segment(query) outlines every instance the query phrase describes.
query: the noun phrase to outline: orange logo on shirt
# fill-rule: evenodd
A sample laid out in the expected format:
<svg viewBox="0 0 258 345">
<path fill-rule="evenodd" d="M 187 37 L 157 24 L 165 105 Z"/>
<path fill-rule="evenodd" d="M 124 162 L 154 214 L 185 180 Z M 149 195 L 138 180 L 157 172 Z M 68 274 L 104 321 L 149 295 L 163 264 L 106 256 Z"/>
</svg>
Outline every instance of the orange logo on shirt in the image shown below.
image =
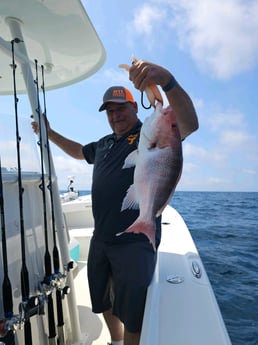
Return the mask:
<svg viewBox="0 0 258 345">
<path fill-rule="evenodd" d="M 129 145 L 132 145 L 137 138 L 138 134 L 133 134 L 135 135 L 132 134 L 127 137 L 127 138 Z"/>
</svg>

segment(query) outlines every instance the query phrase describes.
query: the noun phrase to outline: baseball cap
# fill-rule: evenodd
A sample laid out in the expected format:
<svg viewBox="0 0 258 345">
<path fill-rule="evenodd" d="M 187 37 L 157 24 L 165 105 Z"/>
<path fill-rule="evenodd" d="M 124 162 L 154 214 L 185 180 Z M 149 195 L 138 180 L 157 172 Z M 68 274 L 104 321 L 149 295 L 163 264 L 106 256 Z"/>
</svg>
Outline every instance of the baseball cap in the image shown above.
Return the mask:
<svg viewBox="0 0 258 345">
<path fill-rule="evenodd" d="M 135 101 L 130 91 L 126 88 L 122 86 L 113 86 L 106 90 L 106 91 L 103 97 L 103 104 L 100 106 L 99 111 L 102 111 L 106 109 L 106 106 L 108 102 L 122 103 L 129 102 L 134 103 Z"/>
</svg>

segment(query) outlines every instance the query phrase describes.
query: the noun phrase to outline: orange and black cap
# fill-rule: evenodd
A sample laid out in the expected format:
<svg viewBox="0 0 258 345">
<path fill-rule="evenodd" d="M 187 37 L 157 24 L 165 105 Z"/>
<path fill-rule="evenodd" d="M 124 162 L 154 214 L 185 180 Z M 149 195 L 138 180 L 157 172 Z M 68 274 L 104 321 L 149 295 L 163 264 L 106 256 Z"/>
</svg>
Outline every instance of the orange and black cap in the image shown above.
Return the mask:
<svg viewBox="0 0 258 345">
<path fill-rule="evenodd" d="M 103 97 L 103 103 L 99 109 L 100 112 L 106 109 L 106 107 L 107 103 L 111 102 L 120 103 L 124 103 L 128 102 L 135 103 L 135 101 L 132 94 L 131 93 L 128 89 L 122 86 L 112 86 L 106 91 Z"/>
</svg>

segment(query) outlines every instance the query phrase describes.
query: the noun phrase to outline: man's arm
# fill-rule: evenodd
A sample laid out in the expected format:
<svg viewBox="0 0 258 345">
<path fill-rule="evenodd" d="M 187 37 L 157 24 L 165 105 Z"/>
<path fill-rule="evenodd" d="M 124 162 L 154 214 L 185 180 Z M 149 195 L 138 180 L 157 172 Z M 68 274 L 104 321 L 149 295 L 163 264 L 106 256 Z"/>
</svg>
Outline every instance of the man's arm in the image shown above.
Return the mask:
<svg viewBox="0 0 258 345">
<path fill-rule="evenodd" d="M 48 133 L 49 133 L 49 140 L 55 144 L 66 153 L 72 157 L 76 159 L 80 159 L 81 160 L 85 159 L 82 152 L 82 148 L 83 146 L 79 143 L 67 138 L 63 136 L 57 132 L 51 129 Z"/>
<path fill-rule="evenodd" d="M 69 139 L 63 136 L 57 132 L 52 129 L 51 128 L 48 121 L 46 119 L 45 124 L 46 122 L 46 128 L 48 132 L 48 136 L 49 140 L 55 144 L 66 153 L 72 157 L 76 159 L 82 160 L 85 159 L 83 155 L 82 148 L 83 146 L 79 143 Z M 37 122 L 36 121 L 32 121 L 31 125 L 33 130 L 37 135 L 39 131 L 39 127 Z"/>
<path fill-rule="evenodd" d="M 189 135 L 193 132 L 198 129 L 199 125 L 198 126 L 198 121 L 194 106 L 190 97 L 180 85 L 176 82 L 175 86 L 170 90 L 166 92 L 166 95 L 169 103 L 175 112 L 176 114 L 179 128 L 182 139 L 186 138 Z"/>
</svg>

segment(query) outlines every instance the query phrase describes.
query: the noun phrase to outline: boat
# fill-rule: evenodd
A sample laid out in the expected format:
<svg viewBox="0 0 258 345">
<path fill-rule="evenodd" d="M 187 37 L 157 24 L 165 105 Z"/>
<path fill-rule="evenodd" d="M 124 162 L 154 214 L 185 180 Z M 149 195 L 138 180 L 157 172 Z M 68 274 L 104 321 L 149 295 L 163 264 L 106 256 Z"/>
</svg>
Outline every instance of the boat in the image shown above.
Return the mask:
<svg viewBox="0 0 258 345">
<path fill-rule="evenodd" d="M 204 266 L 186 224 L 180 214 L 168 204 L 162 214 L 162 237 L 158 252 L 158 257 L 155 271 L 152 282 L 148 289 L 140 345 L 193 345 L 197 344 L 222 345 L 231 345 L 230 339 L 217 302 Z M 90 241 L 94 227 L 94 221 L 91 208 L 91 194 L 80 196 L 75 200 L 62 204 L 65 221 L 70 238 L 70 247 L 75 259 L 80 264 L 87 266 L 87 255 Z M 84 291 L 86 291 L 85 278 L 86 272 L 83 276 Z M 99 330 L 105 327 L 102 319 L 102 325 Z M 97 316 L 91 315 L 92 319 Z M 99 333 L 94 330 L 94 334 Z"/>
<path fill-rule="evenodd" d="M 17 130 L 21 122 L 17 108 L 17 94 L 27 94 L 35 120 L 39 121 L 42 113 L 39 98 L 37 71 L 40 65 L 46 76 L 46 85 L 43 91 L 64 87 L 82 80 L 95 73 L 105 62 L 105 50 L 80 0 L 53 0 L 49 1 L 27 0 L 15 0 L 1 0 L 0 5 L 0 95 L 13 95 L 16 126 L 13 132 L 11 151 L 15 151 L 15 163 L 10 163 L 10 153 L 5 133 L 8 128 L 4 116 L 0 116 L 2 132 L 1 139 L 1 181 L 0 186 L 1 208 L 1 228 L 0 283 L 2 287 L 0 294 L 0 343 L 8 345 L 55 345 L 104 345 L 110 340 L 102 315 L 92 314 L 87 281 L 87 254 L 94 226 L 91 204 L 91 195 L 83 196 L 77 195 L 71 200 L 61 200 L 58 182 L 45 128 L 43 122 L 40 135 L 40 169 L 26 167 L 27 146 L 36 145 L 35 141 L 23 146 L 26 135 Z M 162 239 L 158 252 L 158 260 L 152 282 L 148 289 L 140 345 L 146 345 L 205 345 L 231 345 L 230 340 L 213 291 L 200 257 L 185 222 L 177 211 L 168 205 L 162 215 Z M 56 262 L 56 250 L 59 258 L 58 267 L 53 267 Z M 49 255 L 53 261 L 49 272 Z M 73 37 L 80 37 L 79 43 Z"/>
</svg>

